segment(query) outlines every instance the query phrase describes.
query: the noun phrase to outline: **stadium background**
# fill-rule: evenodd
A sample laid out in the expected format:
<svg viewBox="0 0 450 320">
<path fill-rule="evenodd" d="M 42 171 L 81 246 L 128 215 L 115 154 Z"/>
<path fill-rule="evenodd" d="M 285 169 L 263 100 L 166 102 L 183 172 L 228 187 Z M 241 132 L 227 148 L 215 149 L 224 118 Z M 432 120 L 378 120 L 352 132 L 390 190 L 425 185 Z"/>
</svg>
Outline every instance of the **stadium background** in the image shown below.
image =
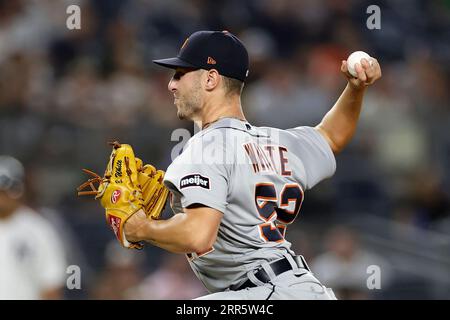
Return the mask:
<svg viewBox="0 0 450 320">
<path fill-rule="evenodd" d="M 357 134 L 351 144 L 337 158 L 337 175 L 307 193 L 299 218 L 288 230 L 288 238 L 297 252 L 304 254 L 318 276 L 325 284 L 334 288 L 340 298 L 359 299 L 450 299 L 450 138 L 449 134 L 450 1 L 262 0 L 237 1 L 111 0 L 80 1 L 28 0 L 1 1 L 0 5 L 0 154 L 9 154 L 21 160 L 27 168 L 27 202 L 55 225 L 65 245 L 68 265 L 80 265 L 82 272 L 82 290 L 64 290 L 65 299 L 165 299 L 192 298 L 205 293 L 182 256 L 171 255 L 151 246 L 141 252 L 122 251 L 114 241 L 98 203 L 76 197 L 75 189 L 84 179 L 80 169 L 86 167 L 102 173 L 110 150 L 105 141 L 115 139 L 132 144 L 138 156 L 164 170 L 170 163 L 171 150 L 179 141 L 171 141 L 172 130 L 182 127 L 192 132 L 192 124 L 178 120 L 167 86 L 171 73 L 150 63 L 152 59 L 174 55 L 185 38 L 192 32 L 203 29 L 228 30 L 239 36 L 247 46 L 251 60 L 250 77 L 243 94 L 243 108 L 252 124 L 287 128 L 299 125 L 315 125 L 333 104 L 346 84 L 339 70 L 340 62 L 354 50 L 364 50 L 379 59 L 383 72 L 383 78 L 368 90 Z M 66 7 L 75 3 L 81 7 L 81 30 L 67 30 Z M 368 30 L 366 8 L 373 3 L 381 7 L 381 30 Z M 381 290 L 369 290 L 366 285 L 368 265 L 378 265 L 381 269 Z"/>
</svg>

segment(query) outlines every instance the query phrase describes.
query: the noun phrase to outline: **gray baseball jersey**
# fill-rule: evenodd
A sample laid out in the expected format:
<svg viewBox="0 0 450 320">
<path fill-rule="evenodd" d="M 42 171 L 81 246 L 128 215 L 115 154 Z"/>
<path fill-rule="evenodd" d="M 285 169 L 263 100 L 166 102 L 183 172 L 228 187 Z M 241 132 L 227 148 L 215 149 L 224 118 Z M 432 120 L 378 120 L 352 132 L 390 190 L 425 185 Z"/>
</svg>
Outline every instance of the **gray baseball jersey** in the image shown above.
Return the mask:
<svg viewBox="0 0 450 320">
<path fill-rule="evenodd" d="M 311 188 L 322 180 L 334 174 L 336 166 L 334 155 L 326 140 L 318 131 L 310 127 L 299 127 L 287 130 L 264 127 L 255 127 L 244 121 L 232 118 L 223 118 L 193 136 L 184 147 L 183 151 L 168 168 L 165 177 L 165 184 L 171 191 L 171 206 L 175 214 L 192 205 L 199 204 L 213 208 L 223 213 L 216 242 L 208 252 L 187 254 L 193 271 L 211 293 L 222 291 L 242 281 L 246 276 L 247 272 L 256 268 L 263 262 L 282 258 L 286 252 L 293 254 L 290 243 L 285 239 L 286 229 L 298 216 L 304 196 L 304 191 Z"/>
</svg>

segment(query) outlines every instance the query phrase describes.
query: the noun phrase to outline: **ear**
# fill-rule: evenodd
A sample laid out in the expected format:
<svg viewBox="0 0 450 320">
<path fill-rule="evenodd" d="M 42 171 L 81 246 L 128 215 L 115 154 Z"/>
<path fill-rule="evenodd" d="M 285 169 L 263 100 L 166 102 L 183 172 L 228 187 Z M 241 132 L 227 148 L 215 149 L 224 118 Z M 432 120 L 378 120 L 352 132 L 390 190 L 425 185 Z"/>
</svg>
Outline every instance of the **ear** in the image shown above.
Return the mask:
<svg viewBox="0 0 450 320">
<path fill-rule="evenodd" d="M 207 91 L 211 91 L 215 89 L 219 85 L 221 80 L 221 76 L 220 75 L 216 69 L 210 69 L 212 70 L 207 70 L 205 74 L 206 74 L 206 79 L 205 88 Z"/>
</svg>

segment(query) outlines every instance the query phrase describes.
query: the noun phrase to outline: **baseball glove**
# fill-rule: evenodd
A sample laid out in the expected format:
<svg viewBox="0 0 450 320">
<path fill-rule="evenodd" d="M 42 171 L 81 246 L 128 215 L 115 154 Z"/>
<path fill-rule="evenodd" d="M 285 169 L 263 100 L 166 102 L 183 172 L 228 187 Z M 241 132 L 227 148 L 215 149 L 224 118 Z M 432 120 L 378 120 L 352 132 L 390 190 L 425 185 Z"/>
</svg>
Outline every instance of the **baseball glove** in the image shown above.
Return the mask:
<svg viewBox="0 0 450 320">
<path fill-rule="evenodd" d="M 154 219 L 158 219 L 165 206 L 168 194 L 168 189 L 163 185 L 164 171 L 155 169 L 152 165 L 144 165 L 141 159 L 135 157 L 132 147 L 126 144 L 120 144 L 118 141 L 110 143 L 113 149 L 103 177 L 87 169 L 82 170 L 92 177 L 77 188 L 78 196 L 91 195 L 95 195 L 95 199 L 98 200 L 105 210 L 106 218 L 118 240 L 124 247 L 140 249 L 143 247 L 142 243 L 131 243 L 125 238 L 124 229 L 124 225 L 131 216 L 141 209 L 143 209 L 148 217 Z M 84 190 L 89 187 L 91 190 Z"/>
</svg>

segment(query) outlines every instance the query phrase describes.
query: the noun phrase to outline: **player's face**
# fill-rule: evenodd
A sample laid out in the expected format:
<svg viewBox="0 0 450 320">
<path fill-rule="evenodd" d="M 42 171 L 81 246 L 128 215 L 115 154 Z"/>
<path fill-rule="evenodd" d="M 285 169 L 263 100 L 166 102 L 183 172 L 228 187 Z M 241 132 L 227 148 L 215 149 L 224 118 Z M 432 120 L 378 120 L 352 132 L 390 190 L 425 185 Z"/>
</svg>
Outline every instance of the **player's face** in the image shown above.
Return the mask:
<svg viewBox="0 0 450 320">
<path fill-rule="evenodd" d="M 195 70 L 183 68 L 177 68 L 174 75 L 168 85 L 168 89 L 174 94 L 174 103 L 177 107 L 177 114 L 180 119 L 186 119 L 193 120 L 200 112 L 202 104 L 202 90 L 200 82 L 201 76 L 201 70 Z"/>
</svg>

